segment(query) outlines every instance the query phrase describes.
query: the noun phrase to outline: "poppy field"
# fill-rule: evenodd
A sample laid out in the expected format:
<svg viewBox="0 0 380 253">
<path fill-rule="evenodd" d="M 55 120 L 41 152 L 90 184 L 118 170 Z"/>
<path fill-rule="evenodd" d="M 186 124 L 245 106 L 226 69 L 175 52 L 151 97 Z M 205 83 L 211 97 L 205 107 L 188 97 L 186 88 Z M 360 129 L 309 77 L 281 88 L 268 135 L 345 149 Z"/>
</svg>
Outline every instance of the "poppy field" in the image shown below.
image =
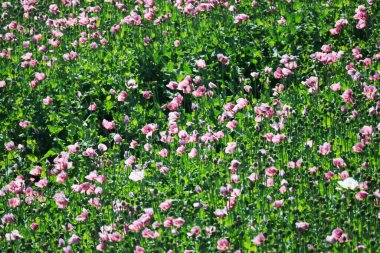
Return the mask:
<svg viewBox="0 0 380 253">
<path fill-rule="evenodd" d="M 380 252 L 380 102 L 379 95 L 380 61 L 380 0 L 254 0 L 59 0 L 19 0 L 0 3 L 0 252 L 168 252 Z"/>
</svg>

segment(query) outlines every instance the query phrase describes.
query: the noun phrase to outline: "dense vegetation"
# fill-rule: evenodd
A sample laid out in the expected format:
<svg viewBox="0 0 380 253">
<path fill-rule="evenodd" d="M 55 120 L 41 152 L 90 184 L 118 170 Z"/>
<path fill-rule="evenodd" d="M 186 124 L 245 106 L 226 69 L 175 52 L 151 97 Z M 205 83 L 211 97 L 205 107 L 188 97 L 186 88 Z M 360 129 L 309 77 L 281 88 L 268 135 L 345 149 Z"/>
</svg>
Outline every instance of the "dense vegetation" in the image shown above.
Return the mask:
<svg viewBox="0 0 380 253">
<path fill-rule="evenodd" d="M 59 1 L 24 0 L 1 3 L 0 14 L 0 144 L 0 252 L 188 252 L 375 252 L 379 251 L 380 213 L 380 103 L 378 90 L 380 70 L 380 2 L 373 0 L 313 0 L 202 1 L 116 0 L 95 1 L 63 0 Z"/>
</svg>

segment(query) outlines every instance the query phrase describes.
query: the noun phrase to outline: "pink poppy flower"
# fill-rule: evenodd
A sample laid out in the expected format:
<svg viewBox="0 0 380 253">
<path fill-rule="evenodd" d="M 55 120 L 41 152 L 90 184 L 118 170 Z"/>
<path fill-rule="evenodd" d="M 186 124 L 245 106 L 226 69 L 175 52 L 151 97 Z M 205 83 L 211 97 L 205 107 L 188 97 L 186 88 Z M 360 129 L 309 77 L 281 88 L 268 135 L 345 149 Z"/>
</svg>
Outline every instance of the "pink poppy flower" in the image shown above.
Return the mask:
<svg viewBox="0 0 380 253">
<path fill-rule="evenodd" d="M 36 72 L 35 75 L 35 80 L 40 81 L 44 80 L 46 76 L 44 75 L 46 74 L 42 73 Z"/>
<path fill-rule="evenodd" d="M 77 222 L 78 221 L 83 221 L 87 220 L 89 216 L 89 212 L 84 208 L 82 209 L 83 213 L 79 215 L 75 218 Z"/>
<path fill-rule="evenodd" d="M 162 149 L 158 154 L 162 157 L 167 157 L 168 155 L 168 150 L 166 149 Z"/>
<path fill-rule="evenodd" d="M 158 130 L 158 125 L 156 124 L 148 124 L 146 125 L 142 128 L 142 132 L 147 135 L 148 135 L 157 130 Z"/>
<path fill-rule="evenodd" d="M 159 169 L 162 174 L 166 174 L 169 173 L 169 168 L 165 166 L 160 167 Z"/>
<path fill-rule="evenodd" d="M 368 190 L 368 181 L 363 181 L 365 182 L 361 182 L 359 185 L 360 190 Z"/>
<path fill-rule="evenodd" d="M 309 173 L 312 174 L 316 173 L 318 169 L 317 167 L 310 167 L 312 168 L 308 168 Z"/>
<path fill-rule="evenodd" d="M 81 154 L 86 157 L 89 156 L 87 157 L 91 157 L 93 158 L 97 156 L 97 154 L 94 149 L 90 147 L 91 148 L 87 148 L 86 151 L 85 151 Z"/>
<path fill-rule="evenodd" d="M 227 216 L 228 212 L 227 214 L 227 209 L 225 208 L 223 209 L 217 209 L 214 213 L 217 218 L 222 218 L 226 216 Z"/>
<path fill-rule="evenodd" d="M 330 29 L 331 36 L 332 35 L 338 35 L 340 32 L 340 28 L 334 28 Z"/>
<path fill-rule="evenodd" d="M 325 173 L 324 177 L 326 180 L 330 180 L 335 174 L 331 171 L 329 171 Z"/>
<path fill-rule="evenodd" d="M 34 223 L 31 224 L 30 227 L 31 230 L 34 231 L 38 230 L 39 226 L 38 224 L 34 222 Z"/>
<path fill-rule="evenodd" d="M 277 200 L 279 201 L 274 201 L 272 204 L 273 207 L 279 208 L 284 206 L 284 200 Z"/>
<path fill-rule="evenodd" d="M 53 14 L 57 14 L 61 12 L 60 11 L 57 5 L 55 4 L 51 4 L 49 7 L 49 11 Z"/>
<path fill-rule="evenodd" d="M 247 99 L 243 98 L 238 98 L 236 102 L 237 102 L 237 107 L 240 109 L 244 109 L 248 104 L 249 103 Z"/>
<path fill-rule="evenodd" d="M 107 119 L 103 119 L 102 124 L 103 127 L 108 130 L 112 130 L 115 128 L 115 124 L 112 120 L 111 122 L 106 120 Z"/>
<path fill-rule="evenodd" d="M 330 87 L 331 90 L 334 91 L 340 91 L 341 90 L 341 86 L 340 83 L 334 83 L 336 84 L 332 84 Z"/>
<path fill-rule="evenodd" d="M 377 92 L 377 88 L 374 86 L 370 86 L 364 85 L 364 90 L 362 94 L 366 96 L 367 100 L 371 100 L 375 99 Z"/>
<path fill-rule="evenodd" d="M 239 175 L 235 174 L 231 175 L 231 182 L 237 184 L 235 183 L 239 183 L 239 177 L 240 179 Z"/>
<path fill-rule="evenodd" d="M 284 76 L 283 72 L 281 68 L 277 68 L 275 72 L 274 71 L 274 76 L 276 79 L 280 79 L 284 77 Z"/>
<path fill-rule="evenodd" d="M 121 91 L 119 95 L 118 94 L 118 99 L 116 99 L 120 102 L 122 102 L 126 100 L 128 96 L 127 92 L 125 91 Z"/>
<path fill-rule="evenodd" d="M 16 147 L 13 141 L 11 141 L 9 142 L 4 144 L 4 145 L 7 150 L 7 151 L 11 151 L 15 149 Z"/>
<path fill-rule="evenodd" d="M 146 238 L 154 239 L 159 237 L 161 235 L 157 232 L 155 232 L 149 229 L 150 228 L 146 228 L 142 231 L 142 235 L 145 239 Z"/>
<path fill-rule="evenodd" d="M 53 101 L 51 97 L 47 96 L 47 97 L 43 99 L 43 104 L 47 105 L 51 105 Z"/>
<path fill-rule="evenodd" d="M 302 231 L 304 231 L 308 229 L 309 227 L 309 223 L 305 222 L 296 222 L 296 228 Z"/>
<path fill-rule="evenodd" d="M 343 233 L 339 239 L 338 240 L 339 243 L 344 243 L 348 241 L 349 241 L 349 237 L 347 233 Z"/>
<path fill-rule="evenodd" d="M 277 174 L 278 173 L 278 169 L 274 167 L 270 167 L 266 169 L 265 172 L 266 175 L 271 177 Z"/>
<path fill-rule="evenodd" d="M 2 223 L 5 224 L 11 224 L 15 222 L 16 221 L 16 217 L 12 214 L 5 214 L 1 219 Z"/>
<path fill-rule="evenodd" d="M 159 206 L 161 209 L 161 210 L 165 211 L 169 209 L 172 205 L 172 201 L 170 200 L 166 200 L 159 205 Z"/>
<path fill-rule="evenodd" d="M 101 206 L 100 199 L 98 198 L 92 198 L 87 202 L 92 206 L 98 208 L 102 207 Z"/>
<path fill-rule="evenodd" d="M 229 65 L 230 61 L 229 63 L 229 58 L 225 56 L 222 54 L 217 54 L 217 57 L 218 61 L 225 65 Z"/>
<path fill-rule="evenodd" d="M 164 224 L 163 222 L 164 227 L 171 227 L 173 224 L 173 218 L 172 217 L 168 217 L 164 222 Z"/>
<path fill-rule="evenodd" d="M 200 97 L 206 94 L 206 90 L 207 91 L 205 86 L 201 86 L 199 87 L 194 91 L 191 93 L 196 97 Z M 196 79 L 193 81 L 196 82 Z"/>
<path fill-rule="evenodd" d="M 373 127 L 371 126 L 365 126 L 359 131 L 364 135 L 372 135 L 373 133 Z"/>
<path fill-rule="evenodd" d="M 259 179 L 259 175 L 256 173 L 252 173 L 248 178 L 249 180 L 253 182 L 254 181 L 255 181 Z"/>
<path fill-rule="evenodd" d="M 120 143 L 124 140 L 123 139 L 120 135 L 121 134 L 115 134 L 114 136 L 114 140 L 116 143 Z"/>
<path fill-rule="evenodd" d="M 281 25 L 285 25 L 286 24 L 286 20 L 282 15 L 281 18 L 278 20 L 277 21 L 278 24 Z"/>
<path fill-rule="evenodd" d="M 98 147 L 99 151 L 103 153 L 107 151 L 107 146 L 106 145 L 101 143 L 101 144 L 98 145 Z"/>
<path fill-rule="evenodd" d="M 323 45 L 321 48 L 322 51 L 326 53 L 330 52 L 331 50 L 331 45 Z"/>
<path fill-rule="evenodd" d="M 342 168 L 346 167 L 346 164 L 342 158 L 334 158 L 333 161 L 333 165 L 337 167 L 338 168 Z"/>
<path fill-rule="evenodd" d="M 270 187 L 274 185 L 274 179 L 272 177 L 268 177 L 266 180 L 266 182 L 262 184 L 266 187 Z"/>
<path fill-rule="evenodd" d="M 335 240 L 334 236 L 330 235 L 326 237 L 326 242 L 331 244 L 336 242 L 336 238 Z"/>
<path fill-rule="evenodd" d="M 178 83 L 173 81 L 170 81 L 172 82 L 168 82 L 170 83 L 165 86 L 172 90 L 174 90 L 178 88 Z"/>
<path fill-rule="evenodd" d="M 331 151 L 331 144 L 327 142 L 326 142 L 321 146 L 319 146 L 318 154 L 319 153 L 323 155 L 326 155 L 330 153 Z"/>
<path fill-rule="evenodd" d="M 28 126 L 32 123 L 29 121 L 22 121 L 24 122 L 20 122 L 19 125 L 20 126 L 23 128 L 29 127 Z"/>
<path fill-rule="evenodd" d="M 332 231 L 332 235 L 333 237 L 336 241 L 340 239 L 340 238 L 343 234 L 343 230 L 342 229 L 338 227 L 339 228 L 337 228 Z"/>
<path fill-rule="evenodd" d="M 179 40 L 175 40 L 174 42 L 174 46 L 177 47 L 179 47 L 181 43 L 180 42 Z"/>
<path fill-rule="evenodd" d="M 130 156 L 127 160 L 126 158 L 125 164 L 126 166 L 131 167 L 136 161 L 136 157 L 134 156 Z"/>
<path fill-rule="evenodd" d="M 230 154 L 234 152 L 237 147 L 237 143 L 235 142 L 229 142 L 228 144 L 227 142 L 227 147 L 225 149 L 225 153 Z"/>
<path fill-rule="evenodd" d="M 68 202 L 69 204 L 69 199 L 67 199 L 63 191 L 59 193 L 56 193 L 53 197 L 55 200 L 58 207 L 58 208 L 62 209 L 67 208 Z"/>
<path fill-rule="evenodd" d="M 200 59 L 196 61 L 196 64 L 199 69 L 202 69 L 206 67 L 206 63 L 205 62 L 203 59 Z"/>
<path fill-rule="evenodd" d="M 258 246 L 259 246 L 263 243 L 264 243 L 266 239 L 263 233 L 261 233 L 255 237 L 252 241 L 252 242 Z"/>
<path fill-rule="evenodd" d="M 228 239 L 224 238 L 225 239 L 221 239 L 217 241 L 217 249 L 220 251 L 228 251 L 230 248 L 230 241 L 229 243 Z"/>
<path fill-rule="evenodd" d="M 143 96 L 145 99 L 149 99 L 152 98 L 153 94 L 151 91 L 143 91 Z"/>
<path fill-rule="evenodd" d="M 345 102 L 346 103 L 350 104 L 354 104 L 353 93 L 352 89 L 347 89 L 341 96 Z"/>
<path fill-rule="evenodd" d="M 229 121 L 226 126 L 228 128 L 232 130 L 237 127 L 238 122 L 235 120 L 231 120 L 233 121 Z"/>
<path fill-rule="evenodd" d="M 282 195 L 283 194 L 287 191 L 287 187 L 284 185 L 280 187 L 279 191 Z"/>
<path fill-rule="evenodd" d="M 101 251 L 107 250 L 106 249 L 106 243 L 104 242 L 102 242 L 96 246 L 96 250 Z"/>
<path fill-rule="evenodd" d="M 274 6 L 270 6 L 269 9 L 270 12 L 275 13 L 276 11 L 276 7 Z"/>
<path fill-rule="evenodd" d="M 308 87 L 309 87 L 309 93 L 313 94 L 318 93 L 318 86 L 319 80 L 318 82 L 318 77 L 312 76 L 311 77 L 306 80 L 307 81 L 301 82 Z"/>
<path fill-rule="evenodd" d="M 111 234 L 108 234 L 108 240 L 111 242 L 120 242 L 122 239 L 122 237 L 120 233 L 119 232 L 115 232 Z"/>
<path fill-rule="evenodd" d="M 197 156 L 198 154 L 198 150 L 196 148 L 192 148 L 188 156 L 191 158 L 193 158 Z"/>
<path fill-rule="evenodd" d="M 6 233 L 5 236 L 7 241 L 13 241 L 23 239 L 23 236 L 20 235 L 18 230 L 14 230 L 10 233 Z"/>
<path fill-rule="evenodd" d="M 365 191 L 361 191 L 359 192 L 355 195 L 355 198 L 358 200 L 363 200 L 368 197 L 369 194 Z"/>
<path fill-rule="evenodd" d="M 77 153 L 80 149 L 80 147 L 78 143 L 73 144 L 75 145 L 70 145 L 68 146 L 69 154 L 73 154 Z"/>
<path fill-rule="evenodd" d="M 68 241 L 69 244 L 75 244 L 79 243 L 80 239 L 80 238 L 79 236 L 74 234 L 74 235 L 71 236 Z"/>
<path fill-rule="evenodd" d="M 35 184 L 37 187 L 42 188 L 46 187 L 48 183 L 48 181 L 46 177 L 40 180 L 36 183 Z"/>
<path fill-rule="evenodd" d="M 362 151 L 365 146 L 366 145 L 362 142 L 360 142 L 358 143 L 352 147 L 354 152 L 358 152 L 357 153 Z"/>
<path fill-rule="evenodd" d="M 230 103 L 225 104 L 224 107 L 225 110 L 230 111 L 234 108 L 234 104 L 229 102 Z"/>
<path fill-rule="evenodd" d="M 234 17 L 234 22 L 235 24 L 239 24 L 245 22 L 249 20 L 249 16 L 245 14 L 239 14 Z"/>
<path fill-rule="evenodd" d="M 216 227 L 214 226 L 209 226 L 205 228 L 205 230 L 206 234 L 210 236 L 216 231 Z"/>
<path fill-rule="evenodd" d="M 95 111 L 97 107 L 96 103 L 92 103 L 94 104 L 91 104 L 88 108 L 89 111 Z"/>
<path fill-rule="evenodd" d="M 132 149 L 134 149 L 137 145 L 138 147 L 138 142 L 136 140 L 132 140 L 129 147 Z"/>
<path fill-rule="evenodd" d="M 275 134 L 277 135 L 273 135 L 272 141 L 274 144 L 278 144 L 284 140 L 285 140 L 286 137 L 285 134 Z"/>
<path fill-rule="evenodd" d="M 185 222 L 185 220 L 181 218 L 176 218 L 178 219 L 173 219 L 173 226 L 178 227 L 184 226 L 183 225 Z"/>
<path fill-rule="evenodd" d="M 349 178 L 349 172 L 348 171 L 344 171 L 340 173 L 339 176 L 340 179 L 345 179 Z"/>
<path fill-rule="evenodd" d="M 35 88 L 37 87 L 38 83 L 38 82 L 39 81 L 33 80 L 29 83 L 30 87 Z"/>
</svg>

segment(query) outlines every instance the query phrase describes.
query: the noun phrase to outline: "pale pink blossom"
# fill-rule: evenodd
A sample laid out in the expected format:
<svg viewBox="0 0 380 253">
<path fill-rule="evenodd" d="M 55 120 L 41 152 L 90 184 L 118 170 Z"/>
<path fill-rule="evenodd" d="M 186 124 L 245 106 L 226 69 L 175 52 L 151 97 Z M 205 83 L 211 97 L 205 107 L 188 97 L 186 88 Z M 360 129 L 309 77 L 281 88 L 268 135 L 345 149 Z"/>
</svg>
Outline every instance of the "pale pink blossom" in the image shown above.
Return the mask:
<svg viewBox="0 0 380 253">
<path fill-rule="evenodd" d="M 129 180 L 130 179 L 136 182 L 137 181 L 142 181 L 142 179 L 143 179 L 145 175 L 144 170 L 139 171 L 135 170 L 133 170 L 129 176 Z"/>
<path fill-rule="evenodd" d="M 202 69 L 206 67 L 206 63 L 205 62 L 203 59 L 200 59 L 196 61 L 196 64 L 199 69 Z"/>
<path fill-rule="evenodd" d="M 278 201 L 274 201 L 272 204 L 273 207 L 279 208 L 284 206 L 284 200 L 276 200 Z"/>
<path fill-rule="evenodd" d="M 32 123 L 29 121 L 22 121 L 24 122 L 20 122 L 19 125 L 23 128 L 29 127 L 28 126 Z"/>
<path fill-rule="evenodd" d="M 43 99 L 43 104 L 47 105 L 51 105 L 53 101 L 51 97 L 49 96 L 47 96 L 47 97 Z"/>
<path fill-rule="evenodd" d="M 14 230 L 10 233 L 7 233 L 6 232 L 5 237 L 7 241 L 11 241 L 23 239 L 23 236 L 21 236 L 18 230 Z"/>
<path fill-rule="evenodd" d="M 252 242 L 258 246 L 259 246 L 264 243 L 266 239 L 263 233 L 261 233 L 255 237 L 252 241 Z"/>
<path fill-rule="evenodd" d="M 318 154 L 319 152 L 322 155 L 326 155 L 330 153 L 331 151 L 331 144 L 327 142 L 326 141 L 323 145 L 319 146 Z"/>
</svg>

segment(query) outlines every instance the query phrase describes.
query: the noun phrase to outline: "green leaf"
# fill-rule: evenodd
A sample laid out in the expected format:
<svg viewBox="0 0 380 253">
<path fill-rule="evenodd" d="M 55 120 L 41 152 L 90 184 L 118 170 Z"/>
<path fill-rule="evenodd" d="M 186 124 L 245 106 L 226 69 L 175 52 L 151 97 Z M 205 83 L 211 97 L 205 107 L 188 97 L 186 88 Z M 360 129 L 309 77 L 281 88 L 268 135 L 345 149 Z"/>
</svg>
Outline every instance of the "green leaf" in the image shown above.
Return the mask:
<svg viewBox="0 0 380 253">
<path fill-rule="evenodd" d="M 47 126 L 51 134 L 52 133 L 53 135 L 57 134 L 63 130 L 63 127 L 57 126 L 47 125 L 49 126 Z"/>
<path fill-rule="evenodd" d="M 59 153 L 58 149 L 54 148 L 50 149 L 47 153 L 46 151 L 45 155 L 39 160 L 42 161 L 48 158 L 49 157 L 58 155 Z"/>
<path fill-rule="evenodd" d="M 104 107 L 108 113 L 109 112 L 110 112 L 113 107 L 115 106 L 113 102 L 111 101 L 105 101 L 104 103 Z"/>
<path fill-rule="evenodd" d="M 34 163 L 38 161 L 38 158 L 36 156 L 28 154 L 27 156 L 28 160 L 32 161 Z"/>
</svg>

